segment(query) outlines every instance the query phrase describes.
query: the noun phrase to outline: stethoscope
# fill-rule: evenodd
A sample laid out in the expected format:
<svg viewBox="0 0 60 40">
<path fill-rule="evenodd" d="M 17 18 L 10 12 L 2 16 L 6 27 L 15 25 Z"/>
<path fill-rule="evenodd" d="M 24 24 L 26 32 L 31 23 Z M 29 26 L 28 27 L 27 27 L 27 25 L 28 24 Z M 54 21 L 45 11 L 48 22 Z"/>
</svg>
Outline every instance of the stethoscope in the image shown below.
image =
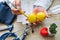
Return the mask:
<svg viewBox="0 0 60 40">
<path fill-rule="evenodd" d="M 25 29 L 24 30 L 23 34 L 20 35 L 22 36 L 19 36 L 15 33 L 22 31 L 24 29 L 19 30 L 15 32 L 10 31 L 1 35 L 0 38 L 0 40 L 4 40 L 10 36 L 14 37 L 14 39 L 12 40 L 25 40 L 25 39 L 28 34 L 28 31 L 32 28 L 28 27 Z M 22 37 L 22 38 L 19 37 L 23 36 Z"/>
</svg>

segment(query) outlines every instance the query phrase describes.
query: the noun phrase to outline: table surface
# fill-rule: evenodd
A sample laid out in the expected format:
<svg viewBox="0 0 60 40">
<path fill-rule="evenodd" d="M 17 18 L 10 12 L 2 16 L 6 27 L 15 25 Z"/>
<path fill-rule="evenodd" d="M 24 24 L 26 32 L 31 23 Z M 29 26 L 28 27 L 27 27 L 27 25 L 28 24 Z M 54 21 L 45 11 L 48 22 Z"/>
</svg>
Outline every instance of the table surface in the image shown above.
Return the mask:
<svg viewBox="0 0 60 40">
<path fill-rule="evenodd" d="M 35 28 L 34 29 L 35 32 L 33 33 L 32 34 L 30 30 L 30 34 L 26 37 L 26 40 L 60 40 L 60 34 L 59 36 L 60 32 L 60 28 L 59 30 L 60 26 L 60 14 L 57 14 L 57 15 L 49 18 L 45 20 L 43 24 L 39 26 L 38 26 Z M 43 27 L 41 26 L 47 26 L 47 27 L 52 23 L 56 23 L 58 26 L 57 31 L 57 35 L 56 33 L 55 37 L 43 37 L 39 34 L 39 30 Z M 23 32 L 25 30 L 22 30 L 18 32 L 15 31 L 17 31 L 21 29 L 23 29 L 27 26 L 21 24 L 21 23 L 14 22 L 14 24 L 13 22 L 14 28 L 12 32 L 17 32 L 15 33 L 20 36 Z M 54 5 L 59 5 L 60 4 L 60 0 L 55 0 L 52 6 L 50 7 L 56 6 Z M 7 26 L 3 24 L 0 24 L 0 28 L 6 27 L 4 28 L 8 27 Z M 8 31 L 4 31 L 0 32 L 0 36 L 1 35 L 5 33 L 9 31 L 7 30 Z M 12 40 L 12 37 L 9 37 L 5 40 Z"/>
</svg>

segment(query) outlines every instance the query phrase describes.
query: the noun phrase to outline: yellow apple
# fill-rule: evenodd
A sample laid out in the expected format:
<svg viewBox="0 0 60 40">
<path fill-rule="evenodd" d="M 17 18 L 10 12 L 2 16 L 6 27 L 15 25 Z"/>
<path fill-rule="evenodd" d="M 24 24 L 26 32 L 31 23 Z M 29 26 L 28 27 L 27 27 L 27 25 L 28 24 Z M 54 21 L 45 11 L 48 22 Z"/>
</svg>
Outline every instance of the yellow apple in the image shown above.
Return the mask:
<svg viewBox="0 0 60 40">
<path fill-rule="evenodd" d="M 28 20 L 31 24 L 32 23 L 36 22 L 36 14 L 32 13 L 28 15 Z"/>
<path fill-rule="evenodd" d="M 37 12 L 37 19 L 42 22 L 43 21 L 45 20 L 46 16 L 47 15 L 43 12 L 39 12 L 38 14 Z"/>
</svg>

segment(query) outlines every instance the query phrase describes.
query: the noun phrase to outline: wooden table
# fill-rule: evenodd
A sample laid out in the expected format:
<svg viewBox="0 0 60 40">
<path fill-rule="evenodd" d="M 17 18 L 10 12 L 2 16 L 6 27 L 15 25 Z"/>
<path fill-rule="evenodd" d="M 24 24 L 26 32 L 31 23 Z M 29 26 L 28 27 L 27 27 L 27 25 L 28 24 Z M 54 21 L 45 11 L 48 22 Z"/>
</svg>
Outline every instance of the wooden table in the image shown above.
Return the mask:
<svg viewBox="0 0 60 40">
<path fill-rule="evenodd" d="M 58 14 L 56 19 L 56 17 L 51 17 L 45 20 L 43 24 L 44 25 L 39 26 L 34 29 L 35 32 L 33 33 L 32 34 L 30 30 L 30 34 L 26 37 L 26 40 L 60 40 L 60 18 L 59 20 L 60 14 Z M 52 23 L 56 23 L 58 25 L 57 32 L 56 36 L 54 37 L 43 37 L 39 34 L 39 30 L 43 27 L 41 26 L 47 26 L 47 27 Z M 23 29 L 27 26 L 21 24 L 21 23 L 14 22 L 14 24 L 13 22 L 14 28 L 12 32 L 15 32 L 21 29 Z M 52 6 L 52 7 L 58 4 L 60 4 L 60 0 L 55 0 Z M 23 32 L 25 30 L 20 30 L 22 31 L 15 33 L 20 36 Z M 5 28 L 8 26 L 1 24 L 0 23 L 0 28 L 6 27 Z M 0 36 L 1 35 L 5 33 L 9 31 L 7 30 L 8 31 L 4 31 L 0 32 Z M 5 40 L 12 40 L 12 37 L 10 37 Z M 54 18 L 55 18 L 55 19 L 54 20 Z"/>
</svg>

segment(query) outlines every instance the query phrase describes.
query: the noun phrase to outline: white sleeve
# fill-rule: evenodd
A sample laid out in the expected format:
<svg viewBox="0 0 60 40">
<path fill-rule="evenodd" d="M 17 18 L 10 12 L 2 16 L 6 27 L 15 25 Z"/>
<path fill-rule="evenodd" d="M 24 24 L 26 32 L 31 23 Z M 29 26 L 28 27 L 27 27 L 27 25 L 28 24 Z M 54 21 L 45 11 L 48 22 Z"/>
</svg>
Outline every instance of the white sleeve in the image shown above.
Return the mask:
<svg viewBox="0 0 60 40">
<path fill-rule="evenodd" d="M 47 10 L 51 4 L 52 4 L 53 0 L 37 0 L 34 4 L 34 6 L 40 6 L 46 9 Z"/>
<path fill-rule="evenodd" d="M 13 0 L 0 0 L 0 2 L 4 2 L 9 1 L 12 3 L 15 1 Z"/>
<path fill-rule="evenodd" d="M 5 0 L 0 0 L 0 2 L 5 2 Z"/>
<path fill-rule="evenodd" d="M 13 0 L 4 0 L 7 4 L 10 8 L 11 7 L 13 2 L 15 1 Z"/>
</svg>

